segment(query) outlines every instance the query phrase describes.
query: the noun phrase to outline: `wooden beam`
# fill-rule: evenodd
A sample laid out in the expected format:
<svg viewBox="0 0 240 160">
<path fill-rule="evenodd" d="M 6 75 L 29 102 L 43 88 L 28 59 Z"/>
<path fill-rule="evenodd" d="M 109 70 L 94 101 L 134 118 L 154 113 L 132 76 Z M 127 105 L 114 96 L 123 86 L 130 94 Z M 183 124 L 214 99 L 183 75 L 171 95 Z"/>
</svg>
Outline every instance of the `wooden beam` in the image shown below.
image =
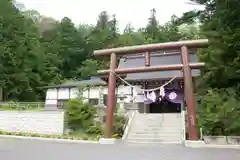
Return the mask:
<svg viewBox="0 0 240 160">
<path fill-rule="evenodd" d="M 115 48 L 99 50 L 94 51 L 93 55 L 94 54 L 96 56 L 108 56 L 112 53 L 114 53 L 118 55 L 134 54 L 139 53 L 156 51 L 165 50 L 179 49 L 183 46 L 185 46 L 189 48 L 199 48 L 206 47 L 208 44 L 208 39 L 200 39 L 198 40 L 191 40 L 181 41 L 162 43 L 150 44 L 144 45 L 132 46 Z"/>
<path fill-rule="evenodd" d="M 179 70 L 183 69 L 184 65 L 182 64 L 176 64 L 178 65 L 174 64 L 176 65 L 170 65 L 154 66 L 144 67 L 132 68 L 128 68 L 116 69 L 113 71 L 117 74 L 120 74 L 135 73 L 152 72 L 157 71 L 164 71 Z M 189 67 L 192 69 L 199 69 L 199 68 L 204 66 L 206 64 L 204 63 L 189 63 Z M 108 73 L 112 70 L 100 70 L 99 69 L 98 74 L 103 75 Z"/>
</svg>

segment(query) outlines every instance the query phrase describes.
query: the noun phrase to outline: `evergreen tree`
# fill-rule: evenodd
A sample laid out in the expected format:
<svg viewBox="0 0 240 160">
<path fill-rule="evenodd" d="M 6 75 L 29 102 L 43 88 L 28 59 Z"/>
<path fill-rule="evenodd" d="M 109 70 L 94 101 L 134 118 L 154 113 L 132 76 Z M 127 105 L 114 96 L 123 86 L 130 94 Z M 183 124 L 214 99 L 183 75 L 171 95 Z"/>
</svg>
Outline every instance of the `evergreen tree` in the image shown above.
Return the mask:
<svg viewBox="0 0 240 160">
<path fill-rule="evenodd" d="M 157 37 L 158 33 L 158 23 L 156 17 L 156 10 L 153 8 L 151 11 L 151 15 L 149 19 L 149 21 L 147 25 L 145 30 L 146 34 L 148 40 L 147 40 L 149 43 L 154 42 L 156 42 Z"/>
<path fill-rule="evenodd" d="M 0 3 L 1 8 L 0 11 L 0 53 L 1 51 L 0 60 L 0 70 L 1 76 L 0 85 L 3 89 L 4 99 L 30 100 L 37 99 L 38 95 L 36 92 L 36 88 L 32 85 L 41 85 L 41 78 L 39 73 L 41 72 L 41 50 L 38 38 L 37 28 L 33 25 L 32 21 L 27 20 L 13 4 L 8 0 L 2 0 Z"/>
</svg>

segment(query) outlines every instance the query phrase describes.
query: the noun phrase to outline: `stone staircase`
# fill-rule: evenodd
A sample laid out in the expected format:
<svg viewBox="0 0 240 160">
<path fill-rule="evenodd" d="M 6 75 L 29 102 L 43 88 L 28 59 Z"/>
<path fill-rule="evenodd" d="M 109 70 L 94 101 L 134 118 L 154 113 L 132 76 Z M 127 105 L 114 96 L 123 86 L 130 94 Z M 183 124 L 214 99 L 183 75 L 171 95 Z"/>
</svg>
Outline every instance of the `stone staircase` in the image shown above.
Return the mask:
<svg viewBox="0 0 240 160">
<path fill-rule="evenodd" d="M 153 114 L 143 114 L 136 112 L 135 115 L 132 120 L 131 125 L 129 128 L 128 133 L 124 141 L 125 143 L 130 144 L 151 144 L 168 143 L 172 143 L 179 144 L 183 143 L 183 139 L 184 139 L 183 135 L 184 133 L 183 126 L 184 126 L 182 117 L 180 113 L 175 113 Z"/>
</svg>

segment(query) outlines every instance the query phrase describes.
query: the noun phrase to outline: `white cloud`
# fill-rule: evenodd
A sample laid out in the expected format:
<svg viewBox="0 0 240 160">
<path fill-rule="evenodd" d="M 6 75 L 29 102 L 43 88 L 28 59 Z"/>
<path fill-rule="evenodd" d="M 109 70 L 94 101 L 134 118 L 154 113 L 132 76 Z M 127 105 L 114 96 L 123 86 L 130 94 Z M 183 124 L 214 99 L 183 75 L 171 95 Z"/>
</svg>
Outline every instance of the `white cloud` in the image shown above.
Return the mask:
<svg viewBox="0 0 240 160">
<path fill-rule="evenodd" d="M 101 11 L 106 10 L 110 14 L 116 14 L 117 19 L 121 30 L 125 27 L 127 23 L 132 23 L 133 26 L 137 28 L 142 27 L 147 23 L 147 20 L 150 15 L 150 9 L 155 8 L 157 12 L 157 18 L 160 23 L 164 23 L 168 21 L 173 14 L 180 16 L 184 12 L 197 8 L 197 6 L 185 4 L 185 0 L 124 0 L 17 0 L 17 2 L 23 3 L 27 9 L 33 9 L 39 11 L 41 14 L 52 17 L 59 20 L 65 16 L 66 16 L 72 19 L 74 23 L 78 24 L 80 23 L 95 24 L 98 15 Z"/>
</svg>

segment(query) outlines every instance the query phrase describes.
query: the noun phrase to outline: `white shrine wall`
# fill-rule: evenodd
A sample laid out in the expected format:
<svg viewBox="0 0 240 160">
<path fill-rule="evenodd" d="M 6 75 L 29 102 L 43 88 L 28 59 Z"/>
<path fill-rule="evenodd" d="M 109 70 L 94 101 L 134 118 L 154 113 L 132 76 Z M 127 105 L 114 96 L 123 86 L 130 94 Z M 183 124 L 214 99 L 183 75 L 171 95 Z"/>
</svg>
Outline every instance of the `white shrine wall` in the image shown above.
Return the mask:
<svg viewBox="0 0 240 160">
<path fill-rule="evenodd" d="M 70 87 L 72 88 L 51 88 L 47 89 L 46 95 L 45 106 L 48 107 L 53 106 L 57 106 L 60 100 L 61 101 L 68 101 L 66 100 L 77 98 L 79 95 L 80 97 L 78 88 L 74 87 Z M 81 96 L 84 100 L 84 102 L 88 102 L 94 99 L 99 101 L 97 102 L 101 102 L 101 99 L 104 97 L 101 95 L 107 95 L 108 93 L 108 86 L 97 86 L 84 91 Z M 117 97 L 122 96 L 126 97 L 123 99 L 117 98 L 117 103 L 121 103 L 119 102 L 126 103 L 131 103 L 132 101 L 132 97 L 136 95 L 137 90 L 135 89 L 133 89 L 129 86 L 127 86 L 121 85 L 116 88 L 116 95 Z M 136 86 L 134 87 L 138 88 L 141 86 Z"/>
</svg>

